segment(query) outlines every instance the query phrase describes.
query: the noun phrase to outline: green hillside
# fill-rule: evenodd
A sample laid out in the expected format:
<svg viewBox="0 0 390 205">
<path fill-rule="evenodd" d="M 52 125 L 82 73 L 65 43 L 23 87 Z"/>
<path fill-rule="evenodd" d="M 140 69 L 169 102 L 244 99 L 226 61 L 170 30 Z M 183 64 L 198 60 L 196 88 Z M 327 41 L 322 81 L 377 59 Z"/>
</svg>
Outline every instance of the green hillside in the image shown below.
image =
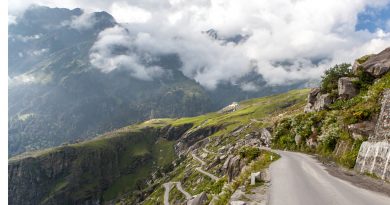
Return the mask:
<svg viewBox="0 0 390 205">
<path fill-rule="evenodd" d="M 195 117 L 174 119 L 155 119 L 126 127 L 110 132 L 88 141 L 27 153 L 9 159 L 10 187 L 18 187 L 16 196 L 25 192 L 19 187 L 24 187 L 26 191 L 32 189 L 37 190 L 39 196 L 30 196 L 38 203 L 47 203 L 66 198 L 67 203 L 77 203 L 92 198 L 107 201 L 125 195 L 133 196 L 133 190 L 142 190 L 158 186 L 162 179 L 150 185 L 145 185 L 144 181 L 150 177 L 152 173 L 167 173 L 173 170 L 172 162 L 186 160 L 175 155 L 174 146 L 182 133 L 201 132 L 205 130 L 213 130 L 207 135 L 214 137 L 226 136 L 223 143 L 228 143 L 232 140 L 238 140 L 227 136 L 233 130 L 251 122 L 251 127 L 241 134 L 239 138 L 243 138 L 248 133 L 268 126 L 282 115 L 287 113 L 291 114 L 301 111 L 309 89 L 294 90 L 287 93 L 241 102 L 237 111 L 229 113 L 221 113 L 215 112 Z M 26 179 L 19 181 L 11 180 L 16 172 Z M 31 171 L 41 177 L 39 181 L 28 176 Z M 203 186 L 195 193 L 210 188 L 211 184 Z M 221 146 L 210 147 L 210 150 L 216 150 Z M 170 133 L 168 128 L 175 131 Z M 24 195 L 24 199 L 30 198 Z M 61 168 L 57 169 L 59 163 Z"/>
</svg>

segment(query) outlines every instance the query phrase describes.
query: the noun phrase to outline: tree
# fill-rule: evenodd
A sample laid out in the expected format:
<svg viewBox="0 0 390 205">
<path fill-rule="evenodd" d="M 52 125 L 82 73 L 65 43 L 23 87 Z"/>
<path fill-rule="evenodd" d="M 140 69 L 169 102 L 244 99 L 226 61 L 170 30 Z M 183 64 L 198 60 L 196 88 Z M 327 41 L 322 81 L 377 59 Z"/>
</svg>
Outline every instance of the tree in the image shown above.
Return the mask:
<svg viewBox="0 0 390 205">
<path fill-rule="evenodd" d="M 338 82 L 339 78 L 344 77 L 348 77 L 352 76 L 352 72 L 350 68 L 351 66 L 351 64 L 343 63 L 344 64 L 337 65 L 325 71 L 325 73 L 322 77 L 321 88 L 321 92 L 324 93 L 331 93 L 337 90 Z"/>
</svg>

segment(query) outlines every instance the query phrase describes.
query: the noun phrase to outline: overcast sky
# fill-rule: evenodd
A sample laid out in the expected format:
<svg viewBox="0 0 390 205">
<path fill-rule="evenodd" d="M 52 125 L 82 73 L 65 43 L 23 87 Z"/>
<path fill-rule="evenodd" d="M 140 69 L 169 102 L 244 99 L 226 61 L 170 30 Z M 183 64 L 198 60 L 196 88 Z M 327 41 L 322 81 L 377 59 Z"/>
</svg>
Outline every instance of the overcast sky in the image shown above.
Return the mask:
<svg viewBox="0 0 390 205">
<path fill-rule="evenodd" d="M 52 7 L 81 8 L 88 12 L 104 10 L 112 14 L 117 21 L 124 24 L 133 36 L 130 41 L 144 51 L 153 54 L 178 53 L 183 63 L 182 71 L 186 75 L 196 80 L 207 88 L 213 89 L 219 82 L 226 81 L 234 82 L 241 77 L 253 71 L 263 75 L 269 84 L 284 84 L 304 80 L 312 80 L 319 79 L 324 70 L 337 63 L 346 62 L 352 63 L 354 59 L 365 54 L 379 52 L 390 45 L 390 0 L 235 0 L 134 0 L 120 1 L 102 0 L 98 1 L 76 0 L 55 1 L 43 0 L 11 0 L 9 4 L 9 17 L 18 15 L 28 6 L 27 2 Z M 120 28 L 116 28 L 102 32 L 94 47 L 90 61 L 98 66 L 104 64 L 104 73 L 116 68 L 116 64 L 107 65 L 103 58 L 111 57 L 109 52 L 104 51 L 104 43 L 115 37 L 116 42 L 130 43 L 127 34 Z M 156 72 L 162 71 L 157 67 L 146 68 L 136 64 L 139 56 L 129 56 L 125 58 L 113 58 L 120 63 L 128 63 L 134 65 L 133 69 L 140 79 L 150 80 Z M 250 36 L 247 40 L 240 44 L 225 44 L 211 39 L 201 32 L 212 28 L 217 30 L 222 37 L 230 37 L 238 34 Z"/>
</svg>

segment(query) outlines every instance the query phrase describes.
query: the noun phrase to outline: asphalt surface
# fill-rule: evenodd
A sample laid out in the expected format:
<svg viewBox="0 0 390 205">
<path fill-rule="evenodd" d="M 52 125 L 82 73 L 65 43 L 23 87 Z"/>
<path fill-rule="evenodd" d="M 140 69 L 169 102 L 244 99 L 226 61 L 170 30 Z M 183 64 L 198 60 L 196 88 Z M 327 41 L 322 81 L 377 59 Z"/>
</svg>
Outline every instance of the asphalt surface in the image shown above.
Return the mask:
<svg viewBox="0 0 390 205">
<path fill-rule="evenodd" d="M 281 157 L 279 160 L 271 164 L 270 168 L 271 178 L 271 184 L 269 192 L 269 205 L 390 205 L 390 198 L 384 195 L 354 186 L 350 183 L 330 175 L 325 169 L 322 164 L 312 157 L 311 156 L 300 153 L 281 151 L 276 151 Z"/>
<path fill-rule="evenodd" d="M 197 167 L 196 170 L 201 173 L 209 177 L 213 180 L 217 181 L 219 178 L 216 176 L 210 173 L 203 170 L 199 167 Z"/>
</svg>

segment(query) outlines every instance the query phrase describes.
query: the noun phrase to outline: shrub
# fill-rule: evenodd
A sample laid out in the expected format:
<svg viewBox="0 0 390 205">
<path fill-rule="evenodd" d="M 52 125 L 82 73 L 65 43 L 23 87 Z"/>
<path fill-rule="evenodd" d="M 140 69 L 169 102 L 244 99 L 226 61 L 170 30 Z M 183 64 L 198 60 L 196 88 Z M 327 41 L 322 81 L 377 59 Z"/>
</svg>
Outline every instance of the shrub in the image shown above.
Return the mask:
<svg viewBox="0 0 390 205">
<path fill-rule="evenodd" d="M 318 147 L 319 152 L 324 155 L 327 156 L 331 154 L 335 148 L 338 140 L 340 136 L 341 131 L 338 125 L 338 123 L 332 123 L 334 124 L 329 124 L 329 125 L 325 127 L 324 132 L 321 137 L 321 142 Z"/>
<path fill-rule="evenodd" d="M 361 64 L 365 63 L 369 58 L 370 57 L 373 55 L 366 55 L 364 56 L 363 56 L 358 59 L 357 60 L 358 63 Z"/>
<path fill-rule="evenodd" d="M 352 150 L 342 155 L 339 161 L 341 162 L 339 163 L 346 167 L 351 169 L 355 166 L 357 155 L 358 157 L 359 150 L 361 145 L 363 141 L 361 140 L 355 140 L 352 146 Z"/>
<path fill-rule="evenodd" d="M 337 90 L 338 79 L 342 77 L 348 77 L 352 76 L 352 72 L 350 68 L 351 65 L 346 63 L 342 63 L 344 64 L 337 65 L 325 71 L 324 77 L 323 75 L 322 77 L 321 88 L 321 92 L 324 93 L 331 93 Z"/>
<path fill-rule="evenodd" d="M 374 82 L 375 78 L 366 72 L 365 72 L 360 68 L 358 68 L 358 72 L 357 74 L 358 80 L 353 82 L 356 87 L 360 90 L 367 90 L 372 83 Z"/>
<path fill-rule="evenodd" d="M 241 158 L 245 158 L 250 160 L 250 161 L 256 158 L 261 155 L 261 150 L 259 148 L 255 147 L 243 147 L 239 152 Z"/>
</svg>

